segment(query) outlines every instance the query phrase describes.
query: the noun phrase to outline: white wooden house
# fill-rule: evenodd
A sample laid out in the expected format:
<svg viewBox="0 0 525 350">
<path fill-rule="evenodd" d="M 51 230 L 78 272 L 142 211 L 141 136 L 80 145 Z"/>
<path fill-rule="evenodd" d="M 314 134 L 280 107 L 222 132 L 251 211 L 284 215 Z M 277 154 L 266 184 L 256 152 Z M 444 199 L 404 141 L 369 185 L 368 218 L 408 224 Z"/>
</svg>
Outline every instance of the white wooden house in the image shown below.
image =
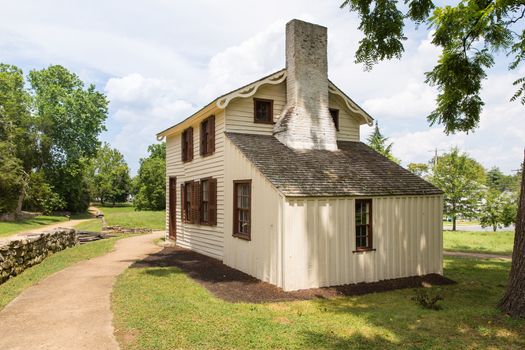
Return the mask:
<svg viewBox="0 0 525 350">
<path fill-rule="evenodd" d="M 217 98 L 187 119 L 158 134 L 159 139 L 165 138 L 167 145 L 167 224 L 169 235 L 178 245 L 218 259 L 229 266 L 288 290 L 374 281 L 442 272 L 442 194 L 440 190 L 377 153 L 360 141 L 360 125 L 373 123 L 373 118 L 330 81 L 327 74 L 327 31 L 324 27 L 292 19 L 286 26 L 286 68 Z"/>
</svg>

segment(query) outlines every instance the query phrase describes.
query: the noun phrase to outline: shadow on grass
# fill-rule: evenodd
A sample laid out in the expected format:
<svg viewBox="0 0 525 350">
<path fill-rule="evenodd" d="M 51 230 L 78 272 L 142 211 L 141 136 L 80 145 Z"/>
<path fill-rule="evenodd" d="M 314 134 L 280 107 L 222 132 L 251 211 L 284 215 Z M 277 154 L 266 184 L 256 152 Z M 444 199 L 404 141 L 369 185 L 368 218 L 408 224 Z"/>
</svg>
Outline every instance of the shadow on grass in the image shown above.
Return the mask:
<svg viewBox="0 0 525 350">
<path fill-rule="evenodd" d="M 333 349 L 390 349 L 399 346 L 399 342 L 388 339 L 386 336 L 376 335 L 365 336 L 361 334 L 353 334 L 347 337 L 343 337 L 332 332 L 309 331 L 305 331 L 302 335 L 305 344 L 312 348 Z M 392 337 L 396 338 L 400 337 L 396 334 L 386 330 Z"/>
</svg>

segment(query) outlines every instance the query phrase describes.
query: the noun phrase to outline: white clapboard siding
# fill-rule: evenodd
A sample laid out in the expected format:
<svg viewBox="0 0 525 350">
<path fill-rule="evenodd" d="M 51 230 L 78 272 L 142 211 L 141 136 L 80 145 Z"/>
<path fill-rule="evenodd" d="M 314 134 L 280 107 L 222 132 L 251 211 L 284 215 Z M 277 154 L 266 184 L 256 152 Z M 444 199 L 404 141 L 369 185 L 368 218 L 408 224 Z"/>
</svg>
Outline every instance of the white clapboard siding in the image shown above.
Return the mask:
<svg viewBox="0 0 525 350">
<path fill-rule="evenodd" d="M 226 109 L 226 131 L 244 133 L 269 135 L 273 135 L 273 124 L 268 124 L 254 123 L 254 98 L 268 99 L 273 100 L 274 107 L 273 114 L 275 122 L 279 118 L 286 104 L 286 81 L 275 85 L 265 85 L 259 88 L 257 92 L 251 97 L 245 98 L 240 97 L 232 100 Z M 359 141 L 359 127 L 361 118 L 351 111 L 348 108 L 338 95 L 329 94 L 329 108 L 339 109 L 339 119 L 340 129 L 337 133 L 337 139 L 344 141 Z"/>
<path fill-rule="evenodd" d="M 383 197 L 373 198 L 372 208 L 373 218 L 373 245 L 374 251 L 355 253 L 355 200 L 351 198 L 316 198 L 286 199 L 284 204 L 283 279 L 283 289 L 293 290 L 351 283 L 368 282 L 433 273 L 442 273 L 442 196 L 407 196 L 405 197 Z"/>
<path fill-rule="evenodd" d="M 224 253 L 223 262 L 227 265 L 267 282 L 281 286 L 282 266 L 281 256 L 282 249 L 280 244 L 282 237 L 282 219 L 281 215 L 284 199 L 280 194 L 268 181 L 244 156 L 227 138 L 225 146 L 225 190 L 226 196 L 224 202 L 225 206 L 224 245 Z M 251 240 L 249 241 L 232 236 L 233 230 L 233 180 L 252 180 L 251 213 Z"/>
<path fill-rule="evenodd" d="M 200 156 L 200 123 L 206 116 L 195 120 L 192 125 L 193 129 L 194 158 L 191 162 L 181 163 L 181 133 L 166 137 L 167 154 L 166 165 L 167 177 L 175 176 L 177 181 L 176 190 L 176 226 L 177 244 L 203 254 L 219 259 L 223 258 L 224 227 L 224 112 L 215 115 L 215 151 L 213 155 L 205 157 Z M 197 181 L 207 177 L 217 178 L 217 226 L 181 223 L 181 200 L 180 185 L 187 181 Z M 169 213 L 167 209 L 166 227 L 169 228 Z M 169 201 L 169 195 L 166 200 Z M 169 208 L 169 202 L 166 207 Z"/>
<path fill-rule="evenodd" d="M 252 97 L 242 98 L 242 97 L 232 100 L 226 108 L 226 130 L 230 132 L 234 132 L 255 134 L 272 135 L 273 129 L 273 124 L 254 123 L 254 104 L 253 99 L 256 98 L 273 100 L 273 116 L 275 121 L 279 118 L 280 114 L 286 103 L 286 86 L 284 81 L 283 83 L 272 85 L 262 85 Z"/>
<path fill-rule="evenodd" d="M 345 103 L 341 98 L 341 97 L 333 94 L 329 94 L 329 107 L 335 109 L 339 109 L 339 130 L 337 133 L 337 140 L 344 141 L 360 141 L 360 120 L 362 124 L 362 117 L 358 116 L 356 113 L 349 110 Z"/>
</svg>

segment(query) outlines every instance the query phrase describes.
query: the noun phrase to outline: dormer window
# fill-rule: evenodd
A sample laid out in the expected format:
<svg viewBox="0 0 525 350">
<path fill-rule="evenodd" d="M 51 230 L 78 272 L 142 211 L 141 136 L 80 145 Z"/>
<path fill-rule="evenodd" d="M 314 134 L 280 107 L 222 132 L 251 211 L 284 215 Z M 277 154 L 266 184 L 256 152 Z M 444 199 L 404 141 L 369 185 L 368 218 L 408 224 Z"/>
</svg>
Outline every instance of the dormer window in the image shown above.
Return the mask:
<svg viewBox="0 0 525 350">
<path fill-rule="evenodd" d="M 337 131 L 339 131 L 339 110 L 337 109 L 329 109 L 330 114 L 332 118 L 334 125 Z"/>
<path fill-rule="evenodd" d="M 187 162 L 192 160 L 194 155 L 193 150 L 193 128 L 191 127 L 183 131 L 181 138 L 181 158 L 183 162 Z"/>
<path fill-rule="evenodd" d="M 254 123 L 262 123 L 273 124 L 273 100 L 261 99 L 254 98 Z"/>
</svg>

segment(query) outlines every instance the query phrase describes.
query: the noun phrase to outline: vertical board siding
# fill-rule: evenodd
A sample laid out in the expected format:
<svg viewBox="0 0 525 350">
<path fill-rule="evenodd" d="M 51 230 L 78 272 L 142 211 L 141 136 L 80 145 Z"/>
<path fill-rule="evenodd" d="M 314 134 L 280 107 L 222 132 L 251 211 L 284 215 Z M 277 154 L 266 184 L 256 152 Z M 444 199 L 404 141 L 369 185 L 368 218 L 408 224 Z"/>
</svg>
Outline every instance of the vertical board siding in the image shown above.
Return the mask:
<svg viewBox="0 0 525 350">
<path fill-rule="evenodd" d="M 227 138 L 225 144 L 225 191 L 226 195 L 224 201 L 224 246 L 223 263 L 262 280 L 282 287 L 282 274 L 281 243 L 283 219 L 282 215 L 284 198 Z M 233 180 L 251 180 L 251 240 L 249 241 L 232 236 L 233 228 Z"/>
<path fill-rule="evenodd" d="M 278 84 L 261 86 L 257 92 L 252 96 L 247 98 L 237 98 L 231 101 L 226 108 L 226 123 L 225 130 L 231 132 L 269 135 L 273 135 L 273 124 L 266 124 L 254 123 L 254 113 L 253 98 L 269 99 L 274 101 L 273 106 L 274 106 L 273 115 L 275 122 L 279 118 L 286 104 L 286 81 Z M 339 130 L 337 133 L 337 139 L 343 141 L 360 141 L 360 117 L 348 109 L 340 97 L 329 93 L 329 107 L 339 110 Z"/>
<path fill-rule="evenodd" d="M 224 113 L 215 115 L 215 151 L 212 155 L 205 157 L 200 156 L 200 123 L 203 119 L 198 119 L 192 125 L 193 129 L 194 158 L 191 162 L 181 163 L 181 134 L 166 137 L 167 156 L 166 163 L 166 177 L 175 176 L 177 181 L 176 192 L 176 226 L 177 244 L 208 256 L 219 259 L 223 258 L 224 230 L 224 118 Z M 206 177 L 212 177 L 217 179 L 217 226 L 181 223 L 181 204 L 180 185 L 187 181 L 197 181 Z M 166 224 L 169 225 L 169 215 L 167 211 Z M 167 208 L 169 208 L 169 196 L 167 196 Z"/>
<path fill-rule="evenodd" d="M 283 289 L 293 290 L 351 283 L 368 282 L 433 273 L 442 273 L 442 196 L 405 196 L 403 197 L 380 197 L 372 199 L 373 247 L 375 251 L 354 253 L 355 247 L 355 201 L 351 198 L 286 198 L 284 205 L 284 235 L 283 248 L 284 264 Z"/>
</svg>

